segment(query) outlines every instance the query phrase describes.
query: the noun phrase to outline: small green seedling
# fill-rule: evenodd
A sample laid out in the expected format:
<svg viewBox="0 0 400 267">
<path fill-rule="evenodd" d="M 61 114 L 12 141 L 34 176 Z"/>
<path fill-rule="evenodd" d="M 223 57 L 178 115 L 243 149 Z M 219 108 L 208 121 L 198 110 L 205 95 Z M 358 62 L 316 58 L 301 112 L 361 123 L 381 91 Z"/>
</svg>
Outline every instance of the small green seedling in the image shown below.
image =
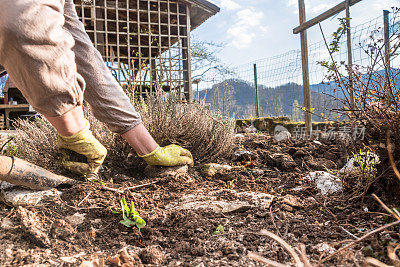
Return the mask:
<svg viewBox="0 0 400 267">
<path fill-rule="evenodd" d="M 135 211 L 135 207 L 133 202 L 131 199 L 131 203 L 130 208 L 125 199 L 126 198 L 122 198 L 121 203 L 121 209 L 117 211 L 113 211 L 111 208 L 111 211 L 115 214 L 120 214 L 122 211 L 123 220 L 119 222 L 127 227 L 131 227 L 135 226 L 140 229 L 146 226 L 146 223 L 144 219 L 140 217 L 139 212 Z"/>
<path fill-rule="evenodd" d="M 225 228 L 221 225 L 220 224 L 212 234 L 215 235 L 221 235 L 225 234 L 224 229 Z"/>
</svg>

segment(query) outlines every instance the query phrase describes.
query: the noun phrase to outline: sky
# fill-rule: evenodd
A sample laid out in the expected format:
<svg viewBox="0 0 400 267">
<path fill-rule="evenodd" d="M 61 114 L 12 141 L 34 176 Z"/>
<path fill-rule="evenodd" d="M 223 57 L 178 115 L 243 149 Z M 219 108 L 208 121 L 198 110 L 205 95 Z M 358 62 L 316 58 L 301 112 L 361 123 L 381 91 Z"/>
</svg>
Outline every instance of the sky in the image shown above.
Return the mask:
<svg viewBox="0 0 400 267">
<path fill-rule="evenodd" d="M 225 44 L 219 55 L 224 63 L 235 66 L 246 64 L 253 61 L 278 55 L 291 50 L 300 49 L 300 35 L 294 35 L 292 30 L 299 25 L 298 0 L 210 0 L 221 8 L 220 12 L 193 31 L 194 38 L 200 40 L 207 40 Z M 400 0 L 363 0 L 351 8 L 352 25 L 357 25 L 382 15 L 384 9 L 391 10 L 392 6 L 400 7 Z M 307 20 L 312 18 L 343 1 L 341 0 L 305 0 Z M 330 18 L 321 24 L 325 33 L 331 33 L 339 26 L 337 18 L 345 17 L 345 12 L 341 12 L 337 17 Z M 308 40 L 309 44 L 323 40 L 318 25 L 308 30 Z"/>
</svg>

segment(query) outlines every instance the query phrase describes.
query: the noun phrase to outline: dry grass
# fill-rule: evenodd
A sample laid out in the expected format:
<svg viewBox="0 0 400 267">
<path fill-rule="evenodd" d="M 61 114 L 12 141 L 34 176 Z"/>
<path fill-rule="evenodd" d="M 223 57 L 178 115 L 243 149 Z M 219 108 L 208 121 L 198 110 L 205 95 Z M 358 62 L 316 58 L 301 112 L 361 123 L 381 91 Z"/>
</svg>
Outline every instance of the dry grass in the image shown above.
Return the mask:
<svg viewBox="0 0 400 267">
<path fill-rule="evenodd" d="M 199 103 L 189 104 L 176 100 L 172 95 L 164 96 L 159 92 L 156 96 L 146 101 L 140 101 L 138 107 L 139 112 L 141 113 L 144 119 L 144 123 L 155 139 L 160 145 L 166 145 L 171 143 L 178 144 L 190 150 L 193 154 L 196 160 L 201 161 L 207 160 L 212 161 L 220 157 L 226 156 L 231 150 L 233 144 L 234 130 L 234 119 L 225 118 L 218 114 L 212 113 L 207 109 L 203 103 Z"/>
<path fill-rule="evenodd" d="M 228 155 L 232 148 L 234 132 L 234 124 L 232 119 L 222 117 L 207 110 L 203 104 L 189 104 L 180 102 L 171 97 L 164 97 L 161 93 L 147 100 L 138 101 L 137 109 L 142 115 L 144 123 L 158 143 L 163 146 L 172 143 L 180 145 L 190 150 L 198 162 L 205 161 L 212 161 L 220 157 Z M 17 133 L 14 138 L 13 143 L 7 150 L 8 154 L 15 155 L 38 165 L 54 171 L 59 170 L 59 153 L 57 147 L 57 133 L 48 121 L 38 115 L 34 121 L 19 120 L 14 123 Z M 119 136 L 113 133 L 102 123 L 95 119 L 88 108 L 85 115 L 90 122 L 93 133 L 109 151 L 105 164 L 106 171 L 136 168 L 142 162 L 131 149 L 129 145 Z"/>
</svg>

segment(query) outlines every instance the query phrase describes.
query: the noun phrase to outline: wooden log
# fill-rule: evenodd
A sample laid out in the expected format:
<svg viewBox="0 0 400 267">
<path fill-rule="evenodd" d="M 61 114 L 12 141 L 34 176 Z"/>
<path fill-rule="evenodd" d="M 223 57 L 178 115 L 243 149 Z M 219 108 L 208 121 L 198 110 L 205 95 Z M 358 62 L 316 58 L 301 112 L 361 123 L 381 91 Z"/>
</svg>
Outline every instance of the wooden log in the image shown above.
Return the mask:
<svg viewBox="0 0 400 267">
<path fill-rule="evenodd" d="M 318 16 L 310 20 L 300 24 L 300 26 L 296 27 L 293 31 L 294 34 L 297 34 L 329 18 L 346 9 L 346 1 L 344 1 L 339 4 L 325 12 Z M 363 0 L 351 0 L 350 3 L 351 6 L 358 3 L 359 2 Z"/>
</svg>

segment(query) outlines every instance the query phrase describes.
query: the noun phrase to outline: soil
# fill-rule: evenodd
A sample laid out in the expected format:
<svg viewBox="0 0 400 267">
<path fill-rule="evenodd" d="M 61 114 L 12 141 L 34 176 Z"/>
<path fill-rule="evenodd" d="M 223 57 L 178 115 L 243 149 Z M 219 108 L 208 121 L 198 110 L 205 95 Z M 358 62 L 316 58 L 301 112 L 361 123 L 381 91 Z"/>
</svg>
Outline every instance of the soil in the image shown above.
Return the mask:
<svg viewBox="0 0 400 267">
<path fill-rule="evenodd" d="M 46 265 L 57 266 L 142 266 L 263 266 L 247 256 L 250 251 L 267 259 L 286 264 L 294 264 L 293 259 L 283 246 L 260 232 L 266 230 L 279 236 L 294 248 L 305 245 L 307 257 L 313 264 L 366 233 L 393 221 L 368 193 L 365 198 L 358 197 L 351 181 L 344 182 L 344 191 L 328 196 L 322 195 L 313 183 L 304 178 L 308 172 L 315 170 L 340 169 L 345 165 L 349 156 L 349 146 L 343 142 L 292 140 L 277 142 L 271 137 L 261 134 L 248 134 L 243 138 L 237 138 L 235 152 L 246 151 L 251 153 L 236 153 L 215 163 L 228 164 L 234 168 L 220 171 L 212 177 L 201 175 L 201 164 L 189 170 L 189 174 L 166 178 L 145 178 L 142 171 L 130 178 L 122 173 L 106 177 L 104 183 L 96 182 L 81 183 L 69 188 L 59 189 L 63 192 L 60 198 L 39 207 L 13 208 L 0 204 L 0 266 Z M 388 263 L 387 246 L 391 243 L 398 243 L 400 239 L 398 228 L 393 227 L 372 236 L 339 254 L 322 265 L 327 266 L 360 266 L 368 256 Z M 133 201 L 138 212 L 148 225 L 140 230 L 135 227 L 128 228 L 120 223 L 122 215 L 114 214 L 110 209 L 117 210 L 122 198 Z M 130 190 L 125 188 L 152 182 L 156 183 Z"/>
</svg>

